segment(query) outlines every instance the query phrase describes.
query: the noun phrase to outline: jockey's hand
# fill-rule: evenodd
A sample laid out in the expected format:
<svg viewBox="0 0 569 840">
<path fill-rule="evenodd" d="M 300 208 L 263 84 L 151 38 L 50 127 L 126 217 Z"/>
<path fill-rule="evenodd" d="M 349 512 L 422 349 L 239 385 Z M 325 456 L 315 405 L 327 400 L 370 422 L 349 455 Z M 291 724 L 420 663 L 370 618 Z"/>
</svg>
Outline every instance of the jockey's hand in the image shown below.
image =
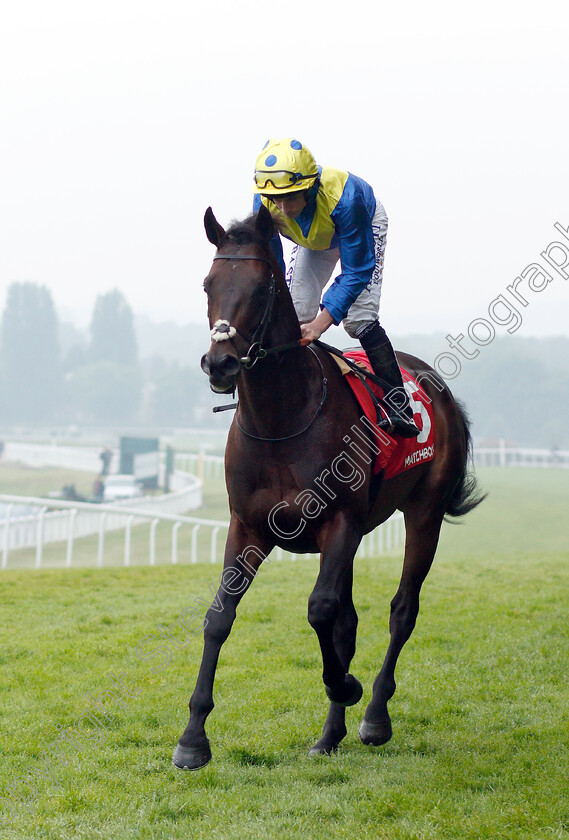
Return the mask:
<svg viewBox="0 0 569 840">
<path fill-rule="evenodd" d="M 323 308 L 312 322 L 305 323 L 300 325 L 302 338 L 311 341 L 317 340 L 334 322 L 333 318 L 327 310 Z"/>
</svg>

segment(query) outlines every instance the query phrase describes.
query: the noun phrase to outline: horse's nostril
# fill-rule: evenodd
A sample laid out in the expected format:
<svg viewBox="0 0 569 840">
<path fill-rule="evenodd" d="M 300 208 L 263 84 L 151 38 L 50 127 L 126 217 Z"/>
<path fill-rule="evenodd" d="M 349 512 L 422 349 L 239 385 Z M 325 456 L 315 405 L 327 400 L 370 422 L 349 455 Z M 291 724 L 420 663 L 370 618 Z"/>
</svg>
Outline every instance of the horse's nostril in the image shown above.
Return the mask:
<svg viewBox="0 0 569 840">
<path fill-rule="evenodd" d="M 239 372 L 240 368 L 240 363 L 238 359 L 234 356 L 230 355 L 225 355 L 220 361 L 219 365 L 219 369 L 222 374 L 226 376 L 230 376 L 235 375 Z"/>
<path fill-rule="evenodd" d="M 228 377 L 235 376 L 239 373 L 241 365 L 239 360 L 236 356 L 229 354 L 225 354 L 219 358 L 214 354 L 207 352 L 201 359 L 201 368 L 209 377 Z"/>
</svg>

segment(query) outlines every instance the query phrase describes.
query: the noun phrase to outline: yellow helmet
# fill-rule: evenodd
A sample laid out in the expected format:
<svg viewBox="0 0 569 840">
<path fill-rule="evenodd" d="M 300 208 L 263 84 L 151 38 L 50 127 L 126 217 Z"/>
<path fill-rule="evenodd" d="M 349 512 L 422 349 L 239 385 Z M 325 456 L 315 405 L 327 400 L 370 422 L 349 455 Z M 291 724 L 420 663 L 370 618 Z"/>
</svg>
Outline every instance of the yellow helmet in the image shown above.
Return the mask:
<svg viewBox="0 0 569 840">
<path fill-rule="evenodd" d="M 318 168 L 310 150 L 297 140 L 292 138 L 277 139 L 270 139 L 265 145 L 257 158 L 255 167 L 253 192 L 261 194 L 276 195 L 309 189 L 315 182 L 318 176 Z"/>
</svg>

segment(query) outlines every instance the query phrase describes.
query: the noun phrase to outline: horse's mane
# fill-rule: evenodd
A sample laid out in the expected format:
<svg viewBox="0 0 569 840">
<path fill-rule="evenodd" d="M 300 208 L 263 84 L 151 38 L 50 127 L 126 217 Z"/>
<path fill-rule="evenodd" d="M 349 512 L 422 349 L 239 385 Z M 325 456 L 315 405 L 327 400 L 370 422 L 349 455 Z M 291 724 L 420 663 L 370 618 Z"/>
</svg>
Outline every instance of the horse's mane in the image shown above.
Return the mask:
<svg viewBox="0 0 569 840">
<path fill-rule="evenodd" d="M 257 212 L 252 212 L 249 216 L 242 220 L 232 220 L 226 230 L 222 238 L 218 244 L 218 250 L 225 246 L 233 243 L 238 246 L 250 244 L 255 244 L 268 251 L 269 260 L 272 265 L 274 275 L 283 279 L 284 274 L 283 269 L 278 258 L 277 259 L 268 245 L 266 236 L 268 232 L 261 233 L 257 228 Z M 271 229 L 274 234 L 278 230 L 278 226 L 273 220 Z"/>
<path fill-rule="evenodd" d="M 243 220 L 233 220 L 225 231 L 225 235 L 220 246 L 230 241 L 238 245 L 242 245 L 252 243 L 261 245 L 265 244 L 255 228 L 256 213 L 253 213 Z"/>
</svg>

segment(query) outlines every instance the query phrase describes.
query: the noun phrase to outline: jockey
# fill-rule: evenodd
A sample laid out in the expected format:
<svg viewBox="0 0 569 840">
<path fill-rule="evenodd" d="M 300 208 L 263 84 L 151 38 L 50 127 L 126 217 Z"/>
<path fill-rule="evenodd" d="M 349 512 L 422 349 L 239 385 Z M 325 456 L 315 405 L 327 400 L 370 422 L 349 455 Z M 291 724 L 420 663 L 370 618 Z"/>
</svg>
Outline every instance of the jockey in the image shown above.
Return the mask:
<svg viewBox="0 0 569 840">
<path fill-rule="evenodd" d="M 332 325 L 342 323 L 348 335 L 358 339 L 367 355 L 375 374 L 387 382 L 391 390 L 384 396 L 390 407 L 390 426 L 386 430 L 405 437 L 414 437 L 419 434 L 403 383 L 401 372 L 391 344 L 378 318 L 388 219 L 382 204 L 376 199 L 370 185 L 347 171 L 317 165 L 310 151 L 298 139 L 270 139 L 257 157 L 254 176 L 254 209 L 258 210 L 261 203 L 270 211 L 279 233 L 294 243 L 286 278 L 300 323 L 303 338 L 316 340 Z M 284 270 L 281 239 L 276 234 L 272 244 Z M 322 292 L 330 279 L 339 259 L 342 271 L 322 297 Z"/>
</svg>

